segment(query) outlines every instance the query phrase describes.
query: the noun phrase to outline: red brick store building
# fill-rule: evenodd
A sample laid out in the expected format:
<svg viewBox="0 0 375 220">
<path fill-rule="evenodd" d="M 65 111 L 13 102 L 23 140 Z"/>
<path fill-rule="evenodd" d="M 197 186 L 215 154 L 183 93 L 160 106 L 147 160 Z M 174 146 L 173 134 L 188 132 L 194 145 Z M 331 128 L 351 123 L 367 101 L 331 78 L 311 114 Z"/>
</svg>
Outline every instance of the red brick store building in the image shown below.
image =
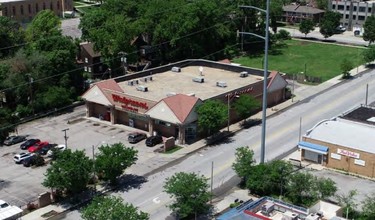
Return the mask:
<svg viewBox="0 0 375 220">
<path fill-rule="evenodd" d="M 233 102 L 236 96 L 242 94 L 247 94 L 262 100 L 263 70 L 253 69 L 236 65 L 227 64 L 204 60 L 186 60 L 164 66 L 96 83 L 83 95 L 87 109 L 87 117 L 94 117 L 109 121 L 113 124 L 122 124 L 152 133 L 156 132 L 165 137 L 174 137 L 181 143 L 195 141 L 197 133 L 197 122 L 198 116 L 194 109 L 206 100 L 213 99 L 221 100 L 227 104 Z M 284 101 L 287 82 L 278 72 L 271 72 L 268 77 L 268 106 Z M 231 108 L 231 117 L 232 121 L 236 119 L 235 111 Z"/>
</svg>

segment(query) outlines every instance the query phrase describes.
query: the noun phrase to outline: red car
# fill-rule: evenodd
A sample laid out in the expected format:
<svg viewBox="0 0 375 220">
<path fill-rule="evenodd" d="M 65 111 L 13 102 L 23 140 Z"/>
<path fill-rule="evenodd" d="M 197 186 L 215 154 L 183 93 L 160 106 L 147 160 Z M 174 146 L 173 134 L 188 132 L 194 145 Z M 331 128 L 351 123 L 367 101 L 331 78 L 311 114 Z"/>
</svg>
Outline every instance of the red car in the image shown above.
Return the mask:
<svg viewBox="0 0 375 220">
<path fill-rule="evenodd" d="M 48 145 L 49 143 L 45 141 L 46 142 L 41 142 L 37 143 L 34 145 L 28 148 L 28 151 L 32 153 L 36 152 L 35 153 L 43 148 L 43 147 Z"/>
</svg>

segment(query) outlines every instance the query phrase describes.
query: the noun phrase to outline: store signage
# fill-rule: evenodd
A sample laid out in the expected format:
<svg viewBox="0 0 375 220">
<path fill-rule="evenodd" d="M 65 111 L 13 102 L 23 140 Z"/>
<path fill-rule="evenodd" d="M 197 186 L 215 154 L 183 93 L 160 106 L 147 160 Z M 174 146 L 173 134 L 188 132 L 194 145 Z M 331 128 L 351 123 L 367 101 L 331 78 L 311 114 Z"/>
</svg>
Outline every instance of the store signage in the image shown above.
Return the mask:
<svg viewBox="0 0 375 220">
<path fill-rule="evenodd" d="M 346 150 L 341 149 L 337 149 L 337 153 L 342 155 L 350 157 L 359 159 L 360 158 L 360 154 L 358 153 L 353 152 Z"/>
<path fill-rule="evenodd" d="M 357 159 L 354 159 L 354 164 L 362 166 L 365 166 L 365 161 Z"/>
<path fill-rule="evenodd" d="M 341 160 L 341 155 L 335 153 L 331 153 L 331 158 L 339 160 Z"/>
<path fill-rule="evenodd" d="M 243 94 L 252 92 L 253 91 L 253 87 L 249 87 L 251 88 L 248 88 L 236 91 L 234 93 L 230 93 L 225 96 L 227 97 L 229 95 L 231 97 Z"/>
<path fill-rule="evenodd" d="M 112 94 L 112 97 L 114 101 L 122 104 L 121 107 L 130 111 L 133 111 L 138 112 L 138 108 L 141 108 L 147 110 L 149 109 L 148 105 L 146 102 L 142 102 L 138 101 L 128 98 L 119 96 L 120 95 Z"/>
</svg>

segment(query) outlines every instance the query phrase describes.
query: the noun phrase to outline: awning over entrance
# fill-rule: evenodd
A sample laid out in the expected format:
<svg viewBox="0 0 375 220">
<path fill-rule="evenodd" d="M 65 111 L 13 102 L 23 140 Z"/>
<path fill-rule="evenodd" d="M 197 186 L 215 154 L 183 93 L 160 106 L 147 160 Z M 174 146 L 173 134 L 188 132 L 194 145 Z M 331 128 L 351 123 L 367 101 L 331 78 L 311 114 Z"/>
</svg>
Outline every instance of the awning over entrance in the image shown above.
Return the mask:
<svg viewBox="0 0 375 220">
<path fill-rule="evenodd" d="M 299 141 L 298 147 L 301 149 L 305 149 L 305 150 L 321 154 L 326 155 L 328 154 L 328 147 L 327 147 L 320 145 L 307 142 L 301 141 L 300 143 Z"/>
</svg>

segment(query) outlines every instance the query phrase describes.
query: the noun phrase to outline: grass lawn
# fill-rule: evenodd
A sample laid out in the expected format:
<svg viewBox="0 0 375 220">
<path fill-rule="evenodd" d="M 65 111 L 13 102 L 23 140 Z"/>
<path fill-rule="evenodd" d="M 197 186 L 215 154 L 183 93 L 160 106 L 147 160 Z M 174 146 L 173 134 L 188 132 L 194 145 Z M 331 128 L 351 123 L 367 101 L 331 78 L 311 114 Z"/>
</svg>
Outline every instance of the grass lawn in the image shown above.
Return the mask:
<svg viewBox="0 0 375 220">
<path fill-rule="evenodd" d="M 274 55 L 269 54 L 269 60 L 268 64 L 269 70 L 276 70 L 290 75 L 305 72 L 305 63 L 306 65 L 306 75 L 317 77 L 322 77 L 322 81 L 325 81 L 338 75 L 342 74 L 341 67 L 342 61 L 346 58 L 351 61 L 356 66 L 364 63 L 361 53 L 365 49 L 354 47 L 337 45 L 311 42 L 295 40 L 284 41 L 288 46 L 280 48 L 280 54 Z M 263 55 L 255 57 L 253 56 L 244 56 L 233 59 L 233 62 L 243 64 L 241 65 L 263 69 Z"/>
<path fill-rule="evenodd" d="M 183 148 L 183 147 L 177 145 L 172 148 L 165 152 L 163 153 L 166 154 L 171 154 Z"/>
<path fill-rule="evenodd" d="M 74 7 L 84 5 L 86 4 L 81 2 L 75 1 L 74 0 L 73 5 Z"/>
<path fill-rule="evenodd" d="M 86 13 L 92 10 L 97 8 L 99 6 L 84 6 L 86 7 L 81 7 L 77 8 L 77 10 L 82 11 L 84 13 Z"/>
</svg>

